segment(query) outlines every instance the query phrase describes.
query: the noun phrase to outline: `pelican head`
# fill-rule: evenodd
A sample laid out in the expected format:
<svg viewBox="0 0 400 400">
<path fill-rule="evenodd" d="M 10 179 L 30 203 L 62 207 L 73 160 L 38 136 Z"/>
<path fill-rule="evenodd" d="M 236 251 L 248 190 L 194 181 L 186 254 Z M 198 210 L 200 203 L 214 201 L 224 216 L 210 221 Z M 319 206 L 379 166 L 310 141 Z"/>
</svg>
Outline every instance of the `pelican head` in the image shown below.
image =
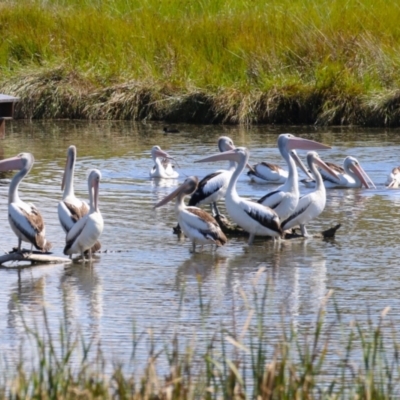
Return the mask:
<svg viewBox="0 0 400 400">
<path fill-rule="evenodd" d="M 88 183 L 89 193 L 92 193 L 93 197 L 93 206 L 96 211 L 98 211 L 98 205 L 99 189 L 99 185 L 101 178 L 101 172 L 97 169 L 93 169 L 92 171 L 91 169 L 88 179 Z"/>
<path fill-rule="evenodd" d="M 64 190 L 65 186 L 66 175 L 69 173 L 72 173 L 74 168 L 76 159 L 77 151 L 75 145 L 70 145 L 67 151 L 67 158 L 64 170 L 64 172 L 62 180 L 61 190 Z"/>
<path fill-rule="evenodd" d="M 195 192 L 197 188 L 199 180 L 196 176 L 189 176 L 180 186 L 153 207 L 157 208 L 162 206 L 166 204 L 170 201 L 179 196 L 179 198 L 182 197 L 190 195 Z"/>
<path fill-rule="evenodd" d="M 400 167 L 394 167 L 387 180 L 386 183 L 387 188 L 398 188 L 400 184 Z"/>
<path fill-rule="evenodd" d="M 344 167 L 345 171 L 346 169 L 352 172 L 361 182 L 361 184 L 365 186 L 366 188 L 375 187 L 371 179 L 366 173 L 356 158 L 351 156 L 349 156 L 345 158 L 344 163 Z"/>
<path fill-rule="evenodd" d="M 331 147 L 312 140 L 297 137 L 289 133 L 284 134 L 280 134 L 278 138 L 278 146 L 282 154 L 282 150 L 290 151 L 294 149 L 305 150 L 319 150 L 330 149 Z"/>
<path fill-rule="evenodd" d="M 25 169 L 29 171 L 32 167 L 34 163 L 34 156 L 30 153 L 20 153 L 20 154 L 14 157 L 8 158 L 0 161 L 0 171 L 4 171 L 19 170 Z"/>
<path fill-rule="evenodd" d="M 157 145 L 152 147 L 151 154 L 154 161 L 157 158 L 170 159 L 174 160 L 174 158 L 172 157 L 166 152 L 161 149 L 160 146 Z"/>
<path fill-rule="evenodd" d="M 229 137 L 225 136 L 221 136 L 218 140 L 218 147 L 220 152 L 224 152 L 229 150 L 233 150 L 235 147 L 233 141 Z"/>
<path fill-rule="evenodd" d="M 330 167 L 319 157 L 318 153 L 314 151 L 311 151 L 307 153 L 307 162 L 309 166 L 310 170 L 311 169 L 313 164 L 321 168 L 331 175 L 332 177 L 336 179 L 340 179 L 340 177 L 338 173 Z"/>
<path fill-rule="evenodd" d="M 239 164 L 244 158 L 245 160 L 246 165 L 249 169 L 250 168 L 252 167 L 247 164 L 249 157 L 250 154 L 247 148 L 243 147 L 235 147 L 237 148 L 220 153 L 209 156 L 200 160 L 196 160 L 195 163 L 200 162 L 211 162 L 224 160 L 233 161 Z"/>
</svg>

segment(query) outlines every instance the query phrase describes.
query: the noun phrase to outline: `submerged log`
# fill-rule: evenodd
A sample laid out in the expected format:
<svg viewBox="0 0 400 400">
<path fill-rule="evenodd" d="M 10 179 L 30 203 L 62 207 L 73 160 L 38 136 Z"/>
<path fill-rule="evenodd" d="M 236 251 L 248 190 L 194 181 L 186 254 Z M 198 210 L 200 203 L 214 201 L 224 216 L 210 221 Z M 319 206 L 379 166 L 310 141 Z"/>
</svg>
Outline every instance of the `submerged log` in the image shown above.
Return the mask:
<svg viewBox="0 0 400 400">
<path fill-rule="evenodd" d="M 7 262 L 29 262 L 30 265 L 39 264 L 70 263 L 73 261 L 69 258 L 53 256 L 52 253 L 44 253 L 37 251 L 32 252 L 26 249 L 22 249 L 19 253 L 15 248 L 13 251 L 0 256 L 0 265 L 4 268 L 18 268 L 22 266 L 20 265 L 6 266 L 2 265 Z"/>
<path fill-rule="evenodd" d="M 341 223 L 336 225 L 326 230 L 316 234 L 312 235 L 313 238 L 320 238 L 325 239 L 334 238 L 337 230 L 341 227 Z M 299 229 L 291 229 L 293 230 L 284 233 L 284 239 L 304 238 Z"/>
</svg>

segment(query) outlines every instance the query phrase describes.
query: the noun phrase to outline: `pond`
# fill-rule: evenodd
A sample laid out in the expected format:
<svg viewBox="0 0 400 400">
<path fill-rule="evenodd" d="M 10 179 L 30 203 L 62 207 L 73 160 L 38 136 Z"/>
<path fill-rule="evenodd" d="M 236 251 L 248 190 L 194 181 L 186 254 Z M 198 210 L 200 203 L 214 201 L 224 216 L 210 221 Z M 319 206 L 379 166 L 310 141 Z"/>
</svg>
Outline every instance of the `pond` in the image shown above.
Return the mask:
<svg viewBox="0 0 400 400">
<path fill-rule="evenodd" d="M 54 255 L 62 256 L 65 238 L 57 217 L 57 205 L 61 198 L 61 182 L 68 145 L 75 144 L 78 156 L 75 173 L 75 189 L 77 197 L 87 199 L 87 171 L 97 167 L 102 173 L 100 188 L 100 208 L 106 224 L 101 238 L 102 250 L 91 267 L 77 263 L 69 265 L 45 265 L 22 269 L 0 269 L 2 288 L 0 292 L 0 352 L 6 359 L 15 356 L 25 335 L 24 321 L 28 324 L 40 324 L 45 304 L 50 328 L 56 332 L 62 320 L 73 329 L 79 329 L 86 338 L 101 342 L 103 351 L 112 359 L 128 361 L 131 353 L 133 326 L 139 332 L 151 330 L 161 341 L 177 332 L 183 337 L 201 336 L 205 329 L 216 330 L 221 324 L 243 326 L 249 313 L 242 294 L 251 298 L 258 272 L 258 289 L 268 282 L 268 313 L 272 337 L 282 320 L 282 315 L 300 331 L 312 326 L 324 298 L 331 289 L 344 321 L 367 321 L 368 315 L 377 316 L 387 306 L 391 307 L 390 315 L 396 327 L 400 327 L 400 264 L 398 260 L 398 235 L 400 191 L 386 189 L 384 184 L 391 169 L 400 164 L 400 136 L 398 131 L 303 127 L 236 127 L 179 125 L 180 134 L 164 134 L 160 123 L 62 121 L 50 122 L 10 121 L 7 125 L 0 156 L 10 157 L 24 151 L 33 153 L 37 162 L 20 187 L 21 198 L 36 205 L 42 212 L 46 225 L 46 236 L 52 242 Z M 250 148 L 252 164 L 263 160 L 285 165 L 276 147 L 277 135 L 284 132 L 305 136 L 332 146 L 331 150 L 319 152 L 324 160 L 341 163 L 346 155 L 355 156 L 376 185 L 376 189 L 336 189 L 328 191 L 326 208 L 319 218 L 308 225 L 308 232 L 317 233 L 337 223 L 343 224 L 333 240 L 287 240 L 276 246 L 262 238 L 257 239 L 252 247 L 248 247 L 246 237 L 230 238 L 227 245 L 215 251 L 206 246 L 200 253 L 190 254 L 190 242 L 178 238 L 171 230 L 176 223 L 172 202 L 154 211 L 153 206 L 189 175 L 203 176 L 222 167 L 227 163 L 193 164 L 194 160 L 217 152 L 217 138 L 222 135 L 230 136 L 236 145 Z M 152 165 L 150 150 L 156 143 L 177 159 L 176 169 L 181 174 L 177 180 L 151 180 L 148 173 Z M 0 188 L 1 250 L 8 251 L 18 243 L 7 221 L 7 198 L 8 186 L 5 182 Z M 244 173 L 238 181 L 238 191 L 242 196 L 257 199 L 275 187 L 253 184 Z M 200 309 L 199 286 L 203 303 L 209 306 L 207 318 L 203 318 Z M 145 361 L 148 350 L 144 342 L 135 356 Z M 301 193 L 309 191 L 300 184 Z"/>
</svg>

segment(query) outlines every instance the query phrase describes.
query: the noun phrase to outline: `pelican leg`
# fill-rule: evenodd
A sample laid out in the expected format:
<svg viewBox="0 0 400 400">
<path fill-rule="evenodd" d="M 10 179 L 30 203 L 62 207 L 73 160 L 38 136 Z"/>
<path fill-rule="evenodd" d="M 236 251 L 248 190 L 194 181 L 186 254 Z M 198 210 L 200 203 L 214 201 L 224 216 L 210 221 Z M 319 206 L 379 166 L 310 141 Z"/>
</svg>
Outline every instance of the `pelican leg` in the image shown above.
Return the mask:
<svg viewBox="0 0 400 400">
<path fill-rule="evenodd" d="M 309 237 L 309 234 L 308 233 L 305 225 L 300 225 L 300 229 L 302 234 L 302 236 L 307 237 Z"/>
<path fill-rule="evenodd" d="M 92 252 L 90 248 L 89 251 L 89 262 L 92 263 Z"/>
<path fill-rule="evenodd" d="M 248 245 L 252 245 L 254 240 L 255 234 L 251 233 L 250 232 L 248 243 Z"/>
<path fill-rule="evenodd" d="M 17 251 L 20 252 L 21 252 L 21 247 L 22 241 L 19 237 L 18 239 L 18 247 Z"/>
<path fill-rule="evenodd" d="M 196 245 L 195 241 L 192 242 L 192 247 L 191 252 L 194 253 L 195 253 Z"/>
</svg>

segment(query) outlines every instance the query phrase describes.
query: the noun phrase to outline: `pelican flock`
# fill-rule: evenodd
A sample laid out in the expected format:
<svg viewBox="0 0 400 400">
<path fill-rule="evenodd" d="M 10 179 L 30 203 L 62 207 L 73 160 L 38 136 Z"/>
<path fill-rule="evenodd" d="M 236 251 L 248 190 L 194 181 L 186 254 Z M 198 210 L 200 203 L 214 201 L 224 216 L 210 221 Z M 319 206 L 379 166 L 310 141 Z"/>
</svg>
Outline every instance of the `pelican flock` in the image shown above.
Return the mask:
<svg viewBox="0 0 400 400">
<path fill-rule="evenodd" d="M 219 153 L 198 159 L 194 163 L 212 163 L 222 161 L 228 162 L 228 167 L 207 175 L 201 181 L 195 176 L 190 176 L 178 187 L 155 205 L 156 209 L 175 199 L 175 215 L 184 235 L 192 241 L 191 251 L 196 252 L 196 246 L 212 245 L 216 248 L 227 244 L 227 237 L 214 217 L 221 215 L 216 203 L 223 200 L 230 219 L 249 234 L 248 244 L 252 244 L 256 236 L 271 237 L 274 241 L 283 239 L 286 231 L 299 225 L 302 236 L 309 237 L 306 225 L 319 216 L 326 206 L 326 188 L 375 188 L 374 183 L 354 156 L 347 156 L 343 162 L 343 167 L 322 160 L 315 150 L 328 150 L 330 146 L 290 134 L 280 134 L 277 139 L 277 147 L 287 166 L 287 171 L 266 162 L 249 167 L 250 151 L 244 147 L 236 147 L 231 138 L 222 135 L 218 140 Z M 99 239 L 103 231 L 104 223 L 99 207 L 99 187 L 102 173 L 97 169 L 91 169 L 87 179 L 89 204 L 74 195 L 74 175 L 78 149 L 72 144 L 68 149 L 61 185 L 63 193 L 57 209 L 59 222 L 66 236 L 64 254 L 86 261 L 87 254 L 91 262 L 93 253 L 100 249 Z M 46 237 L 44 219 L 35 205 L 22 201 L 19 196 L 19 185 L 35 165 L 32 153 L 22 153 L 0 161 L 0 171 L 18 171 L 12 179 L 8 191 L 8 215 L 9 223 L 18 240 L 17 251 L 21 253 L 22 242 L 30 243 L 32 252 L 33 248 L 46 253 L 53 247 Z M 238 195 L 237 183 L 246 167 L 251 169 L 248 174 L 252 179 L 272 183 L 282 183 L 280 187 L 267 193 L 256 202 Z M 150 169 L 150 178 L 172 179 L 180 176 L 170 161 L 175 159 L 155 144 L 150 152 L 155 165 Z M 389 188 L 397 188 L 400 184 L 400 167 L 394 167 L 385 184 Z M 301 182 L 313 190 L 300 197 L 298 167 L 309 177 Z M 302 162 L 296 150 L 307 150 L 307 168 Z M 197 206 L 210 204 L 211 214 Z M 187 206 L 184 199 L 190 196 Z"/>
</svg>

